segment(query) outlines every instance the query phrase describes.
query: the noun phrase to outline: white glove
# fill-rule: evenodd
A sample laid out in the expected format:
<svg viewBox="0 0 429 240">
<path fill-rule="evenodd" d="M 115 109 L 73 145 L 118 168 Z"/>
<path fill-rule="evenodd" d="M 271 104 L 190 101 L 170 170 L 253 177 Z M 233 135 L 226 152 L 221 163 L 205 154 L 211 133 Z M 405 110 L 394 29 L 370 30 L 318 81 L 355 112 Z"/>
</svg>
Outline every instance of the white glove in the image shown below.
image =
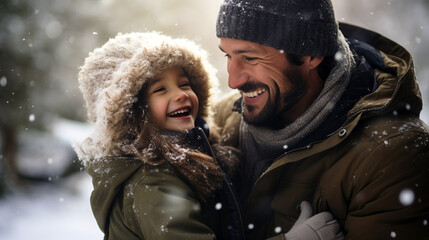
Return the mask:
<svg viewBox="0 0 429 240">
<path fill-rule="evenodd" d="M 339 240 L 344 239 L 344 235 L 337 221 L 330 212 L 323 212 L 312 216 L 312 208 L 309 202 L 303 201 L 300 206 L 301 208 L 301 213 L 299 217 L 293 226 L 290 231 L 285 234 L 285 240 L 299 240 L 303 239 L 308 240 Z"/>
</svg>

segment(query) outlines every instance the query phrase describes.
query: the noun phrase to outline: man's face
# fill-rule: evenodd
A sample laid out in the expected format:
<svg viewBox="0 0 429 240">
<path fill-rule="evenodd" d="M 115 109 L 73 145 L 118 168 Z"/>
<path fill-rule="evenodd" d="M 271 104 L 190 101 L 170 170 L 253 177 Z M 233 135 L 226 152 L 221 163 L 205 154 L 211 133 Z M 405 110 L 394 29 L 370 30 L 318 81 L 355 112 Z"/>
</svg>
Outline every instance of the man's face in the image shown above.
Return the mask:
<svg viewBox="0 0 429 240">
<path fill-rule="evenodd" d="M 288 61 L 284 53 L 274 48 L 247 41 L 233 39 L 221 38 L 219 48 L 226 54 L 227 60 L 227 70 L 229 74 L 228 83 L 229 87 L 233 89 L 237 89 L 242 93 L 244 106 L 243 113 L 244 118 L 249 124 L 270 126 L 274 122 L 287 122 L 288 118 L 292 118 L 295 111 L 294 106 L 300 101 L 307 91 L 307 81 L 302 73 L 303 68 L 292 64 Z"/>
</svg>

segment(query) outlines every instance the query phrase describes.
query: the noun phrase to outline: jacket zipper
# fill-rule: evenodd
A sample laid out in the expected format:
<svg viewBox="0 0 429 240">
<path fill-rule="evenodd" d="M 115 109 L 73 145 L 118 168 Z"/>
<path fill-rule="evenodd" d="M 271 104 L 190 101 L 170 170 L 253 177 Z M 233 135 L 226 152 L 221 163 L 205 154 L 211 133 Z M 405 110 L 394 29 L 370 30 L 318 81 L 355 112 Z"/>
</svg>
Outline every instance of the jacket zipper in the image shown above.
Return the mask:
<svg viewBox="0 0 429 240">
<path fill-rule="evenodd" d="M 225 181 L 229 191 L 231 195 L 238 213 L 241 229 L 242 234 L 244 240 L 245 238 L 244 228 L 241 211 L 237 200 L 233 190 L 232 189 L 230 185 L 230 182 L 224 174 L 224 181 Z M 204 141 L 203 142 L 207 147 L 210 152 L 210 154 L 217 163 L 217 160 L 215 156 L 212 148 L 210 145 L 206 135 L 205 135 L 204 131 L 200 128 L 198 128 L 199 132 L 200 132 L 199 135 L 202 136 L 202 137 Z"/>
</svg>

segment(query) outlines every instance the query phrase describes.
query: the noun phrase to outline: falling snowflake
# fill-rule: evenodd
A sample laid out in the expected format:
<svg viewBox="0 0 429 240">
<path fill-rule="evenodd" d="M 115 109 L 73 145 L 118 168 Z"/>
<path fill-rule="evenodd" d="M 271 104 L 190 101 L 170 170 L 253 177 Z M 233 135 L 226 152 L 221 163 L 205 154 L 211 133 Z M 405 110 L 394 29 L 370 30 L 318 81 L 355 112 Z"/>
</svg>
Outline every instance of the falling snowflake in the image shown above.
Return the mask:
<svg viewBox="0 0 429 240">
<path fill-rule="evenodd" d="M 49 23 L 48 23 L 45 28 L 46 35 L 51 39 L 55 39 L 59 37 L 62 33 L 63 31 L 63 27 L 61 23 L 57 21 L 53 21 Z"/>
<path fill-rule="evenodd" d="M 7 78 L 4 76 L 3 75 L 0 79 L 0 86 L 5 87 L 7 84 Z"/>
<path fill-rule="evenodd" d="M 415 41 L 417 44 L 421 44 L 422 40 L 421 38 L 417 37 L 415 37 Z"/>
<path fill-rule="evenodd" d="M 339 50 L 335 55 L 334 57 L 336 61 L 341 61 L 343 57 L 343 55 Z"/>
<path fill-rule="evenodd" d="M 410 104 L 406 104 L 405 106 L 406 110 L 409 110 L 407 111 L 411 110 L 411 105 Z"/>
<path fill-rule="evenodd" d="M 168 232 L 168 227 L 167 229 L 165 225 L 161 225 L 160 229 L 161 229 L 162 232 Z"/>
<path fill-rule="evenodd" d="M 407 206 L 411 205 L 414 201 L 415 200 L 415 196 L 414 192 L 410 189 L 405 189 L 401 191 L 399 195 L 399 199 L 402 205 Z"/>
<path fill-rule="evenodd" d="M 35 115 L 34 114 L 30 114 L 29 116 L 29 120 L 30 122 L 34 122 L 35 120 Z"/>
</svg>

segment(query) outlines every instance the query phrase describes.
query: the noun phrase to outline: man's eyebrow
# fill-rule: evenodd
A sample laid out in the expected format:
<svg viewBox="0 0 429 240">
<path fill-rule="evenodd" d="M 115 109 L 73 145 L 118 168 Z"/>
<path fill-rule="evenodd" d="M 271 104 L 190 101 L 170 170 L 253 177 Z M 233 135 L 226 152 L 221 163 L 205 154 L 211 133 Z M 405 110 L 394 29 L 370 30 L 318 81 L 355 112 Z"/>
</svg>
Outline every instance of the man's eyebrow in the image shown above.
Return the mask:
<svg viewBox="0 0 429 240">
<path fill-rule="evenodd" d="M 233 50 L 232 53 L 236 55 L 242 54 L 245 53 L 258 53 L 258 51 L 252 48 L 248 47 L 248 48 Z M 221 51 L 225 53 L 226 53 L 222 48 L 220 45 L 218 46 Z"/>
</svg>

